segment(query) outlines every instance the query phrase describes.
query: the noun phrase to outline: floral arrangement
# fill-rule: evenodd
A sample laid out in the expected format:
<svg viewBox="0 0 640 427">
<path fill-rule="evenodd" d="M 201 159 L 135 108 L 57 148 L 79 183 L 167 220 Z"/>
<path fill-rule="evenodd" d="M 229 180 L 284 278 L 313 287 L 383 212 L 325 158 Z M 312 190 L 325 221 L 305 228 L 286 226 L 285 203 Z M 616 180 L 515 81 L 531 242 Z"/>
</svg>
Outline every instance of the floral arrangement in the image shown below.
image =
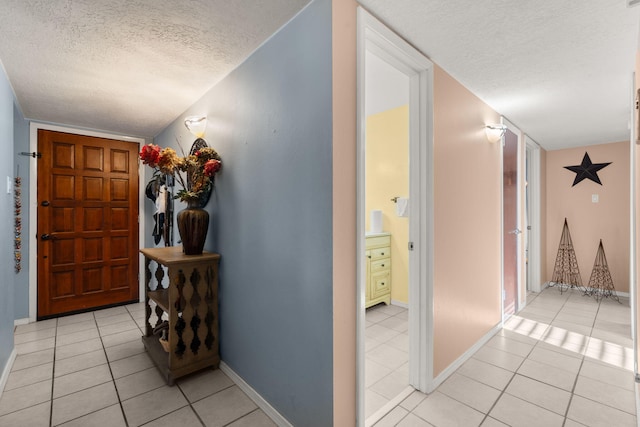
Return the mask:
<svg viewBox="0 0 640 427">
<path fill-rule="evenodd" d="M 175 198 L 187 203 L 200 201 L 203 196 L 208 190 L 213 188 L 215 175 L 222 167 L 221 158 L 213 148 L 207 147 L 202 148 L 190 155 L 178 156 L 175 150 L 169 147 L 161 149 L 158 145 L 149 144 L 143 146 L 139 154 L 140 158 L 144 164 L 156 169 L 156 173 L 168 174 L 176 178 L 179 183 L 183 188 L 175 194 Z"/>
</svg>

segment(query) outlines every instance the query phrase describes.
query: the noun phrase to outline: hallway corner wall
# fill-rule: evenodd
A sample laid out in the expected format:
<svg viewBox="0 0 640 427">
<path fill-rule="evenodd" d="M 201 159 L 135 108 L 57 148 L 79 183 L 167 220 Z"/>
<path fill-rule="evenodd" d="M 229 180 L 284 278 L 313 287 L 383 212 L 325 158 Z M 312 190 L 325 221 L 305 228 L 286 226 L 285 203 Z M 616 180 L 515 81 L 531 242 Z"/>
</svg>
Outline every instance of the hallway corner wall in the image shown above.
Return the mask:
<svg viewBox="0 0 640 427">
<path fill-rule="evenodd" d="M 355 0 L 332 0 L 332 59 L 332 242 L 332 265 L 333 317 L 332 321 L 333 367 L 332 377 L 333 387 L 333 426 L 349 426 L 356 425 L 357 419 L 356 380 L 357 376 L 356 355 L 357 280 L 356 269 L 356 238 L 357 234 L 356 215 L 356 125 L 357 121 L 356 108 L 357 81 L 356 74 L 356 48 L 357 4 Z"/>
<path fill-rule="evenodd" d="M 5 243 L 0 247 L 0 277 L 4 278 L 0 282 L 0 374 L 4 371 L 14 349 L 14 339 L 13 335 L 14 325 L 14 261 L 13 242 L 14 238 L 13 191 L 7 192 L 5 188 L 0 197 L 0 225 L 0 241 Z M 13 188 L 14 168 L 14 150 L 13 146 L 14 130 L 14 94 L 11 86 L 0 61 L 0 141 L 2 141 L 3 151 L 0 157 L 0 177 L 3 181 L 10 180 Z"/>
<path fill-rule="evenodd" d="M 14 174 L 21 177 L 21 202 L 22 206 L 21 221 L 22 232 L 21 235 L 21 271 L 15 275 L 14 300 L 14 317 L 16 320 L 21 319 L 29 318 L 29 249 L 32 242 L 29 226 L 30 186 L 30 171 L 31 163 L 36 161 L 33 157 L 17 155 L 21 152 L 29 152 L 30 148 L 29 121 L 25 119 L 18 105 L 14 102 L 14 116 L 13 114 L 15 163 Z"/>
<path fill-rule="evenodd" d="M 223 170 L 216 176 L 215 189 L 207 206 L 211 219 L 205 249 L 220 253 L 220 351 L 222 360 L 264 399 L 293 425 L 326 426 L 333 423 L 333 247 L 332 198 L 333 194 L 332 157 L 332 0 L 314 0 L 154 139 L 158 145 L 175 147 L 178 139 L 187 152 L 194 139 L 183 126 L 184 117 L 196 114 L 208 116 L 208 124 L 204 139 L 222 156 Z M 184 208 L 176 202 L 176 212 Z"/>
<path fill-rule="evenodd" d="M 435 65 L 434 70 L 434 231 L 434 376 L 438 375 L 473 346 L 501 321 L 501 183 L 501 145 L 488 142 L 484 128 L 487 123 L 499 123 L 499 115 L 441 68 Z"/>
</svg>

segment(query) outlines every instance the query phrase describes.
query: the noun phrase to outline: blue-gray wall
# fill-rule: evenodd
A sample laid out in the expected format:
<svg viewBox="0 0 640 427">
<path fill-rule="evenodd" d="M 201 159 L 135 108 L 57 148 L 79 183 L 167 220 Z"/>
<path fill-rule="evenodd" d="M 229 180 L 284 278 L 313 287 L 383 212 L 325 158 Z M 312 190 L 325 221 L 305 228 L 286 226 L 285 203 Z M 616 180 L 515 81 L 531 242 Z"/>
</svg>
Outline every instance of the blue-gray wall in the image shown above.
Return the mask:
<svg viewBox="0 0 640 427">
<path fill-rule="evenodd" d="M 176 138 L 187 152 L 193 140 L 182 124 L 184 116 L 204 113 L 209 117 L 205 138 L 223 157 L 223 169 L 216 179 L 216 190 L 207 208 L 212 218 L 205 249 L 221 253 L 220 288 L 221 359 L 295 426 L 329 426 L 333 421 L 332 372 L 332 155 L 331 5 L 329 0 L 315 0 L 295 18 L 155 139 L 160 146 L 176 146 Z M 176 202 L 176 212 L 182 208 Z"/>
<path fill-rule="evenodd" d="M 15 275 L 15 281 L 14 288 L 15 296 L 14 313 L 15 319 L 24 319 L 29 317 L 29 244 L 32 239 L 29 229 L 29 200 L 30 170 L 31 162 L 35 162 L 34 158 L 18 155 L 21 152 L 29 152 L 29 122 L 24 117 L 18 106 L 14 103 L 13 121 L 15 162 L 14 171 L 14 175 L 20 175 L 22 183 L 21 188 L 22 213 L 21 216 L 22 226 L 21 247 L 22 259 L 22 268 L 21 272 Z"/>
<path fill-rule="evenodd" d="M 2 67 L 0 67 L 0 146 L 2 150 L 0 157 L 0 179 L 2 191 L 0 191 L 0 278 L 0 337 L 0 375 L 4 370 L 14 346 L 13 336 L 14 322 L 14 266 L 13 247 L 14 243 L 13 193 L 7 195 L 6 186 L 6 177 L 10 177 L 12 183 L 14 174 L 13 170 L 14 162 L 13 133 L 14 99 L 12 90 Z"/>
</svg>

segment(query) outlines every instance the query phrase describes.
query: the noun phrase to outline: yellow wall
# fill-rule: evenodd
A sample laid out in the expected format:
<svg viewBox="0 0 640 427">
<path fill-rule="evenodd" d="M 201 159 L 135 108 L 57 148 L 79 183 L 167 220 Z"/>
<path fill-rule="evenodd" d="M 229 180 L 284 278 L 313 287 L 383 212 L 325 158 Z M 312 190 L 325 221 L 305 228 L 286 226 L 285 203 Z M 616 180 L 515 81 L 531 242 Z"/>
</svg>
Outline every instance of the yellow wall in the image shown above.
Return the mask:
<svg viewBox="0 0 640 427">
<path fill-rule="evenodd" d="M 499 123 L 499 115 L 441 68 L 435 65 L 434 70 L 434 304 L 434 375 L 438 375 L 490 331 L 501 319 L 501 159 L 501 144 L 488 143 L 484 130 L 485 123 Z"/>
<path fill-rule="evenodd" d="M 629 292 L 629 242 L 630 182 L 629 141 L 622 142 L 551 151 L 547 151 L 547 261 L 546 282 L 551 280 L 559 245 L 564 219 L 567 219 L 584 287 L 588 285 L 600 239 L 602 239 L 608 264 L 616 291 Z M 585 151 L 589 154 L 592 163 L 613 163 L 597 172 L 602 185 L 586 179 L 572 187 L 576 175 L 563 167 L 581 164 Z M 592 194 L 599 194 L 599 203 L 592 203 Z"/>
<path fill-rule="evenodd" d="M 370 231 L 370 212 L 374 209 L 383 210 L 383 231 L 391 233 L 391 247 L 392 265 L 391 270 L 392 278 L 391 299 L 403 303 L 408 303 L 408 270 L 409 264 L 407 247 L 409 226 L 409 218 L 396 216 L 396 204 L 390 200 L 394 197 L 408 197 L 409 193 L 409 106 L 405 105 L 366 117 L 366 201 L 365 205 L 366 219 L 366 230 Z"/>
</svg>

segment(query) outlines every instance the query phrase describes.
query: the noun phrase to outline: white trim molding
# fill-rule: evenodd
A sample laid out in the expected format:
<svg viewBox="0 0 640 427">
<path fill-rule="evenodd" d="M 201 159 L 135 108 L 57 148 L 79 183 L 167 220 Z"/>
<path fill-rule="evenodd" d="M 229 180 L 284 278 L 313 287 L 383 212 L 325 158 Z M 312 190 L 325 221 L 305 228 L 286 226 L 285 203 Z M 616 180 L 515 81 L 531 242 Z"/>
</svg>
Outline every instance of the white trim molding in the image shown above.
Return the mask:
<svg viewBox="0 0 640 427">
<path fill-rule="evenodd" d="M 8 378 L 13 366 L 17 353 L 16 349 L 14 347 L 4 368 L 1 376 L 0 377 L 0 398 L 1 398 L 5 388 Z"/>
<path fill-rule="evenodd" d="M 499 332 L 503 328 L 501 322 L 495 326 L 471 347 L 440 373 L 434 380 L 434 389 L 440 385 L 469 359 L 484 345 Z"/>
<path fill-rule="evenodd" d="M 529 238 L 528 244 L 529 248 L 529 276 L 527 279 L 530 285 L 531 291 L 539 293 L 542 289 L 541 262 L 541 178 L 541 156 L 539 144 L 525 134 L 525 143 L 526 153 L 530 154 L 529 171 L 529 179 L 527 187 L 530 194 L 529 218 L 527 226 L 531 228 L 527 230 Z"/>
<path fill-rule="evenodd" d="M 274 408 L 256 391 L 241 377 L 224 362 L 220 361 L 220 370 L 226 374 L 263 412 L 275 423 L 280 427 L 293 427 L 291 423 Z"/>
<path fill-rule="evenodd" d="M 367 418 L 365 422 L 365 427 L 370 427 L 379 421 L 396 407 L 410 395 L 416 390 L 413 387 L 409 386 L 402 390 L 399 394 L 389 401 L 378 410 Z"/>
<path fill-rule="evenodd" d="M 408 77 L 410 98 L 409 105 L 409 177 L 410 185 L 409 241 L 414 243 L 409 256 L 409 384 L 422 392 L 432 392 L 433 369 L 433 152 L 433 63 L 390 29 L 362 8 L 358 6 L 357 43 L 357 245 L 356 251 L 358 292 L 357 299 L 357 425 L 364 426 L 365 304 L 365 264 L 363 258 L 365 243 L 365 137 L 366 126 L 365 105 L 365 52 L 371 52 Z"/>
</svg>

